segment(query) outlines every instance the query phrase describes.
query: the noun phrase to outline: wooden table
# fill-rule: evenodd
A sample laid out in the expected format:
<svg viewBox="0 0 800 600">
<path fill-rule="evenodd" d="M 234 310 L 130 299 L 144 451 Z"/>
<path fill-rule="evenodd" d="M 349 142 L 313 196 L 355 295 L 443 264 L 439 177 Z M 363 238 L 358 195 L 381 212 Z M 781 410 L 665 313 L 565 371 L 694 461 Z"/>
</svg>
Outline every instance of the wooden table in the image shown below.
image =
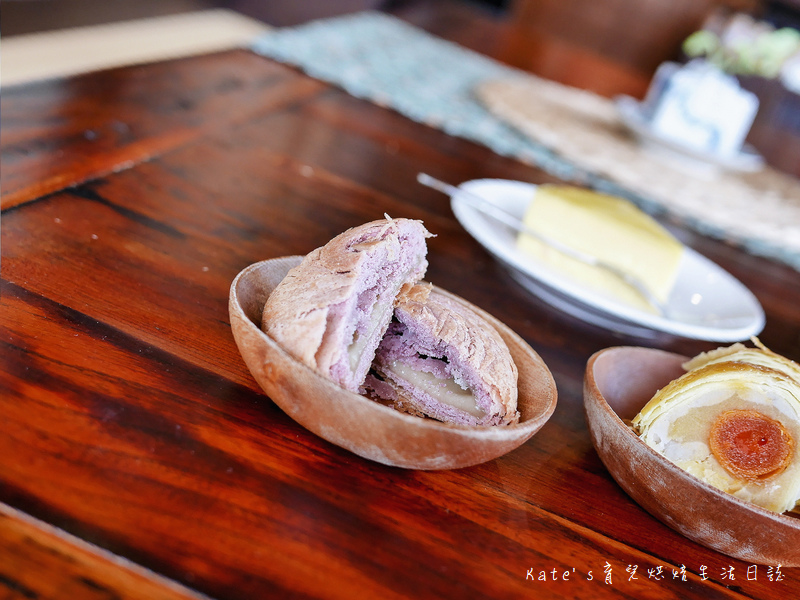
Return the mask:
<svg viewBox="0 0 800 600">
<path fill-rule="evenodd" d="M 7 598 L 269 598 L 791 598 L 800 591 L 798 570 L 783 569 L 780 581 L 768 579 L 764 565 L 748 580 L 750 566 L 690 542 L 643 511 L 612 480 L 591 445 L 583 413 L 582 384 L 586 360 L 603 347 L 643 342 L 606 332 L 559 313 L 525 293 L 454 220 L 448 198 L 414 184 L 420 170 L 453 182 L 482 177 L 552 182 L 547 174 L 368 103 L 272 61 L 242 50 L 116 70 L 2 90 L 2 294 L 0 316 L 0 596 Z M 311 434 L 284 415 L 252 380 L 233 342 L 226 308 L 230 283 L 241 268 L 266 258 L 305 253 L 349 227 L 386 214 L 420 219 L 438 236 L 430 240 L 428 279 L 489 311 L 526 339 L 548 364 L 559 388 L 558 406 L 550 421 L 526 444 L 500 459 L 461 470 L 422 472 L 398 469 L 366 461 Z M 800 278 L 794 270 L 683 230 L 681 237 L 753 289 L 768 314 L 763 343 L 796 360 L 800 358 Z M 716 346 L 664 335 L 645 343 L 690 355 Z"/>
</svg>

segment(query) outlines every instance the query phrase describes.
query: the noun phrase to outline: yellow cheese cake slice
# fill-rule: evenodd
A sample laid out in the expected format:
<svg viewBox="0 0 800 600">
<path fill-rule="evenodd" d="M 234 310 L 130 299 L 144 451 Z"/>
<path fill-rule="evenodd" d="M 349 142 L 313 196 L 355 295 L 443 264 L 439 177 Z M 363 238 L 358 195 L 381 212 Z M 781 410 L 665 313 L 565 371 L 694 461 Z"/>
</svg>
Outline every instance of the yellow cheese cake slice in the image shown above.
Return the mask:
<svg viewBox="0 0 800 600">
<path fill-rule="evenodd" d="M 524 216 L 524 224 L 536 233 L 614 266 L 640 280 L 660 302 L 665 303 L 675 283 L 683 251 L 683 245 L 662 226 L 628 200 L 573 186 L 548 184 L 538 186 L 533 199 Z M 609 271 L 580 262 L 528 235 L 519 234 L 517 242 L 521 250 L 560 274 L 568 277 L 599 293 L 645 311 L 655 312 L 654 308 L 631 286 Z"/>
</svg>

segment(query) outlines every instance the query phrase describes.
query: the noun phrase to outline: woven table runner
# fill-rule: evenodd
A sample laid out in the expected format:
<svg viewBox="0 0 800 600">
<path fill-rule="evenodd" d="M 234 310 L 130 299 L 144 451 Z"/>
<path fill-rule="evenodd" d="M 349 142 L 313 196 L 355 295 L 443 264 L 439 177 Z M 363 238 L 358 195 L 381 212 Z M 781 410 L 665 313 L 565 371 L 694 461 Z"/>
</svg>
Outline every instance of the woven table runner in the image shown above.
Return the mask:
<svg viewBox="0 0 800 600">
<path fill-rule="evenodd" d="M 697 174 L 644 150 L 624 129 L 611 100 L 526 73 L 429 34 L 383 13 L 365 12 L 273 31 L 259 38 L 252 47 L 255 52 L 303 69 L 308 75 L 335 84 L 352 95 L 392 109 L 414 120 L 484 145 L 501 155 L 509 156 L 542 169 L 566 181 L 629 198 L 650 213 L 660 213 L 703 234 L 735 244 L 752 253 L 777 259 L 800 270 L 800 180 L 769 168 L 746 174 L 725 172 Z"/>
</svg>

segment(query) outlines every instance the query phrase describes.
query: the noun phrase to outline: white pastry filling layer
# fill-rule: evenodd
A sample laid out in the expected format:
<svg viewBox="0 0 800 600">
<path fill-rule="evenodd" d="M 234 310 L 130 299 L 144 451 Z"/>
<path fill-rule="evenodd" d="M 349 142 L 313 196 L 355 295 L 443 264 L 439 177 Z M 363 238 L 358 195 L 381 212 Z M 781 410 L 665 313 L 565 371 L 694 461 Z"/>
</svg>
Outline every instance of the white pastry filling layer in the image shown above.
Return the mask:
<svg viewBox="0 0 800 600">
<path fill-rule="evenodd" d="M 389 370 L 415 388 L 420 390 L 442 403 L 453 407 L 481 419 L 486 413 L 478 407 L 474 394 L 469 390 L 462 387 L 452 378 L 442 379 L 430 373 L 413 369 L 396 359 L 387 365 Z"/>
<path fill-rule="evenodd" d="M 376 295 L 374 302 L 369 315 L 366 327 L 362 327 L 360 323 L 356 325 L 352 340 L 347 349 L 350 367 L 353 372 L 357 370 L 368 344 L 372 339 L 374 343 L 378 329 L 387 325 L 394 309 L 393 302 L 380 302 L 381 296 L 395 298 L 408 275 L 398 279 L 392 286 L 381 294 Z"/>
<path fill-rule="evenodd" d="M 783 422 L 796 437 L 798 432 L 797 425 L 781 410 L 783 403 L 780 399 L 740 389 L 733 393 L 729 389 L 722 387 L 708 392 L 655 420 L 641 437 L 645 442 L 681 468 L 717 488 L 738 497 L 779 513 L 792 509 L 800 495 L 800 464 L 796 461 L 781 473 L 765 481 L 751 482 L 740 480 L 725 469 L 714 456 L 709 446 L 710 429 L 715 417 L 726 410 L 747 409 L 759 412 L 773 419 Z"/>
<path fill-rule="evenodd" d="M 347 350 L 351 370 L 356 371 L 369 341 L 373 339 L 378 329 L 388 320 L 387 316 L 393 309 L 393 304 L 383 305 L 379 302 L 380 296 L 378 296 L 369 316 L 369 320 L 366 331 L 361 332 L 358 328 L 354 331 L 353 338 Z"/>
</svg>

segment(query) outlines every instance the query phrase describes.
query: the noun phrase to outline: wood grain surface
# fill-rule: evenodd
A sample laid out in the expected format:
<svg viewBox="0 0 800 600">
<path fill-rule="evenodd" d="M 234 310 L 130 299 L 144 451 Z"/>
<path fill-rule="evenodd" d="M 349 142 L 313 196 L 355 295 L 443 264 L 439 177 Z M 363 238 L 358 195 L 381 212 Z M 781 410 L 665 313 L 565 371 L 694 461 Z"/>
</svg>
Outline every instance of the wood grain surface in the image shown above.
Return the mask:
<svg viewBox="0 0 800 600">
<path fill-rule="evenodd" d="M 109 598 L 151 598 L 155 600 L 202 600 L 205 596 L 154 573 L 51 526 L 7 505 L 0 503 L 0 590 L 3 598 L 79 598 L 89 600 Z"/>
<path fill-rule="evenodd" d="M 551 176 L 358 99 L 274 62 L 241 50 L 2 90 L 2 280 L 0 284 L 0 501 L 13 508 L 1 514 L 0 535 L 10 561 L 0 568 L 0 597 L 91 597 L 92 581 L 124 590 L 118 597 L 311 598 L 790 598 L 800 592 L 800 573 L 749 566 L 688 541 L 644 512 L 614 483 L 592 447 L 583 412 L 582 383 L 586 361 L 597 349 L 626 344 L 653 346 L 690 355 L 715 345 L 664 336 L 643 340 L 614 335 L 554 311 L 525 293 L 453 219 L 448 199 L 414 183 L 419 170 L 453 182 L 483 177 L 553 182 Z M 429 280 L 488 311 L 525 339 L 542 357 L 558 383 L 558 407 L 549 422 L 525 445 L 494 461 L 458 470 L 424 472 L 387 467 L 355 456 L 316 437 L 285 416 L 258 388 L 235 347 L 226 310 L 230 282 L 245 266 L 267 258 L 306 253 L 343 230 L 384 215 L 421 219 L 437 237 L 429 240 Z M 762 342 L 793 359 L 800 359 L 800 279 L 796 271 L 680 229 L 679 237 L 750 286 L 768 314 Z M 135 581 L 127 579 L 110 555 L 136 565 Z M 84 540 L 106 553 L 88 558 L 72 538 Z M 27 515 L 55 528 L 43 535 Z"/>
</svg>

